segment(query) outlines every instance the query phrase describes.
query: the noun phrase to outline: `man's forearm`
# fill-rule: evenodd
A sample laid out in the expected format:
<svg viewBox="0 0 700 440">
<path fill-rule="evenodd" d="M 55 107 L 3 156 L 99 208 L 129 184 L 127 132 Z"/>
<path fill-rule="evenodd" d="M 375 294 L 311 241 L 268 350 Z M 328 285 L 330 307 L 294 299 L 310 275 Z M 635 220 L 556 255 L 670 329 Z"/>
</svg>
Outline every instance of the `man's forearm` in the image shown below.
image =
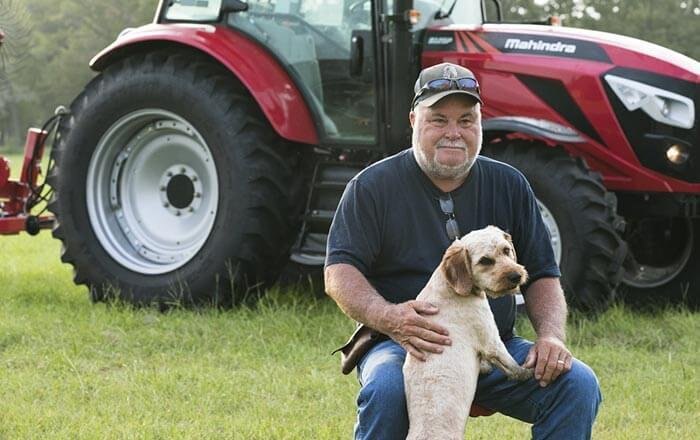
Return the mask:
<svg viewBox="0 0 700 440">
<path fill-rule="evenodd" d="M 326 291 L 336 302 L 346 315 L 388 336 L 399 344 L 410 354 L 424 362 L 428 353 L 441 353 L 446 345 L 450 345 L 449 330 L 425 316 L 438 313 L 438 307 L 424 301 L 412 300 L 397 304 L 390 303 L 381 296 L 355 267 L 347 264 L 336 264 L 327 267 L 325 271 Z"/>
<path fill-rule="evenodd" d="M 566 303 L 560 283 L 558 278 L 541 278 L 532 283 L 526 292 L 525 301 L 526 309 L 535 331 L 539 337 L 544 337 L 553 336 L 565 342 L 565 332 L 567 313 L 567 308 Z"/>
<path fill-rule="evenodd" d="M 347 264 L 336 264 L 325 268 L 325 285 L 326 293 L 336 302 L 343 312 L 351 318 L 380 331 L 382 319 L 386 308 L 391 305 L 376 291 L 362 274 L 354 266 Z"/>
</svg>

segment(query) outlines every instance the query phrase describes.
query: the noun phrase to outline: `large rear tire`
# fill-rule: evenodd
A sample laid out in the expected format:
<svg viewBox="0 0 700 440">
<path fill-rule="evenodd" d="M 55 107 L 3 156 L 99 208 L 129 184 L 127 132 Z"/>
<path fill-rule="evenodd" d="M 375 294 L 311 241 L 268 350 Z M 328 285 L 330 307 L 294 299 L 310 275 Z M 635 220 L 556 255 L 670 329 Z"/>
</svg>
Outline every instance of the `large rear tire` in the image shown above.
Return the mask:
<svg viewBox="0 0 700 440">
<path fill-rule="evenodd" d="M 484 147 L 483 154 L 514 166 L 524 174 L 532 187 L 537 199 L 543 218 L 552 238 L 552 244 L 562 272 L 561 280 L 567 300 L 574 308 L 589 313 L 599 312 L 607 308 L 614 298 L 615 290 L 622 277 L 622 263 L 627 251 L 626 245 L 617 234 L 614 226 L 618 219 L 615 213 L 614 195 L 606 191 L 599 175 L 592 172 L 581 159 L 574 158 L 560 150 L 525 141 L 513 141 L 507 144 L 494 144 Z"/>
<path fill-rule="evenodd" d="M 174 301 L 229 303 L 238 300 L 244 287 L 275 279 L 295 235 L 294 225 L 301 207 L 300 173 L 294 173 L 299 153 L 279 139 L 253 101 L 226 71 L 197 55 L 157 52 L 123 59 L 98 75 L 72 104 L 70 117 L 62 123 L 55 170 L 49 180 L 56 193 L 50 207 L 58 219 L 53 235 L 63 242 L 62 260 L 73 265 L 75 283 L 88 285 L 93 300 L 100 301 L 114 296 L 136 304 L 167 303 Z"/>
</svg>

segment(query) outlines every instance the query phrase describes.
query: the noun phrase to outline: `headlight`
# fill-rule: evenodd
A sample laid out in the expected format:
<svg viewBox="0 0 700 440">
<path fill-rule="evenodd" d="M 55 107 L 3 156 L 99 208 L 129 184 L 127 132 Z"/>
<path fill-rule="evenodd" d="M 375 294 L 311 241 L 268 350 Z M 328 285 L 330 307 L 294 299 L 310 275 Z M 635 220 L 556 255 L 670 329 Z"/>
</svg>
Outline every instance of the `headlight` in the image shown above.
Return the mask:
<svg viewBox="0 0 700 440">
<path fill-rule="evenodd" d="M 615 93 L 629 111 L 633 111 L 641 108 L 646 113 L 653 119 L 662 123 L 690 130 L 694 125 L 695 117 L 695 110 L 693 101 L 686 97 L 672 92 L 635 81 L 613 75 L 605 75 L 605 79 Z"/>
<path fill-rule="evenodd" d="M 682 165 L 686 163 L 690 158 L 690 154 L 687 147 L 683 145 L 679 144 L 672 144 L 666 151 L 666 156 L 669 161 L 675 165 Z"/>
</svg>

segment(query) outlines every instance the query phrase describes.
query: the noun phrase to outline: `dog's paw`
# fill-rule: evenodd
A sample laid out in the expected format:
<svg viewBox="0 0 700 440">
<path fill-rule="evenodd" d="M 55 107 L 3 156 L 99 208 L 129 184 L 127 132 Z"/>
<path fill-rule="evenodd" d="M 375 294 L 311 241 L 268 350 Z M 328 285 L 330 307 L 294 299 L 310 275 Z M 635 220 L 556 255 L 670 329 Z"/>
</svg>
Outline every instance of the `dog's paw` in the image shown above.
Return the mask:
<svg viewBox="0 0 700 440">
<path fill-rule="evenodd" d="M 534 374 L 534 369 L 530 368 L 525 368 L 519 367 L 509 375 L 510 380 L 524 381 L 528 380 L 532 378 Z"/>
</svg>

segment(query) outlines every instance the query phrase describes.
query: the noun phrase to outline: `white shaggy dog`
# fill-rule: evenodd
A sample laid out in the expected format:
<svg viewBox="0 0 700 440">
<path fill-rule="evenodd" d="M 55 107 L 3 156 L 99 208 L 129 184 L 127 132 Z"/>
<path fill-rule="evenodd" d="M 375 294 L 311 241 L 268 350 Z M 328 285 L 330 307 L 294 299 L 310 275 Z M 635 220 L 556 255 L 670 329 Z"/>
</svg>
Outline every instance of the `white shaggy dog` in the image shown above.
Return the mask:
<svg viewBox="0 0 700 440">
<path fill-rule="evenodd" d="M 452 343 L 439 354 L 430 354 L 425 362 L 408 355 L 403 367 L 409 420 L 408 440 L 462 440 L 474 395 L 479 372 L 491 370 L 490 364 L 500 368 L 511 379 L 526 380 L 532 377 L 532 371 L 519 366 L 509 354 L 500 338 L 486 295 L 493 297 L 517 293 L 520 284 L 524 283 L 527 277 L 525 269 L 517 263 L 510 235 L 495 226 L 489 226 L 472 232 L 457 240 L 447 250 L 442 261 L 417 299 L 430 302 L 439 308 L 439 313 L 428 317 L 448 329 Z"/>
</svg>

